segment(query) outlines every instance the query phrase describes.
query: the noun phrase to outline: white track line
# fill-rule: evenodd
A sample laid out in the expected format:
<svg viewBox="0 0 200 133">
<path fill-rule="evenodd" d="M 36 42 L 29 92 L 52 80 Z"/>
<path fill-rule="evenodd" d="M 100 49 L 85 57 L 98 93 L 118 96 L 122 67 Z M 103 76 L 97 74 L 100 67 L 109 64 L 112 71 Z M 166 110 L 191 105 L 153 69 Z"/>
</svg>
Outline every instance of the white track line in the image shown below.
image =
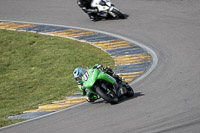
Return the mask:
<svg viewBox="0 0 200 133">
<path fill-rule="evenodd" d="M 152 63 L 150 68 L 141 76 L 129 84 L 132 85 L 141 80 L 147 76 L 154 70 L 157 65 L 158 61 L 158 58 L 156 54 L 153 50 L 141 43 L 137 41 L 132 40 L 122 36 L 106 32 L 92 29 L 78 27 L 70 26 L 58 25 L 54 24 L 38 23 L 28 22 L 20 21 L 4 20 L 0 20 L 0 21 L 13 22 L 25 23 L 32 24 L 45 25 L 54 26 L 70 28 L 80 29 L 84 30 L 91 31 L 108 35 L 125 40 L 135 44 L 146 50 L 152 57 L 153 62 Z M 0 131 L 6 129 L 6 128 L 10 128 L 21 124 L 35 120 L 49 116 L 60 112 L 75 108 L 76 107 L 80 106 L 88 102 L 82 102 L 84 103 L 77 104 L 73 106 L 60 110 L 44 115 L 31 119 L 14 124 L 0 128 Z"/>
</svg>

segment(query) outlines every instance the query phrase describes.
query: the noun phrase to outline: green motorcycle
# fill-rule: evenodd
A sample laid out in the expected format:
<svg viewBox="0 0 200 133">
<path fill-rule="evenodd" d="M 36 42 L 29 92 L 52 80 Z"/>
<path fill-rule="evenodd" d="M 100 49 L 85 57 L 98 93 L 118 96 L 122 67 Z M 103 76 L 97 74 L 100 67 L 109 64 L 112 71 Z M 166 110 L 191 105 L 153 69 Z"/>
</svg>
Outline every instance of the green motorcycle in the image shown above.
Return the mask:
<svg viewBox="0 0 200 133">
<path fill-rule="evenodd" d="M 102 98 L 106 101 L 112 104 L 117 104 L 119 100 L 119 97 L 124 96 L 130 97 L 134 96 L 134 92 L 132 88 L 127 83 L 123 81 L 117 82 L 115 78 L 104 72 L 100 69 L 94 67 L 90 69 L 87 69 L 82 78 L 83 83 L 83 87 L 88 88 L 90 92 L 101 97 Z"/>
</svg>

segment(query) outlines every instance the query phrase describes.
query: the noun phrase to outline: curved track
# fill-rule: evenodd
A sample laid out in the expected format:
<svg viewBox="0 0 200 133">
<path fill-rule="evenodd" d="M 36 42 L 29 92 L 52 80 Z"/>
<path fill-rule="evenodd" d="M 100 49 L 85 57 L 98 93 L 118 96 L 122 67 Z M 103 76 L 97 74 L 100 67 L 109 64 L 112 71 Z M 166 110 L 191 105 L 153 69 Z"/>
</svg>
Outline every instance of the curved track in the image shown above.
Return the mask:
<svg viewBox="0 0 200 133">
<path fill-rule="evenodd" d="M 68 132 L 83 133 L 94 132 L 98 133 L 105 132 L 127 132 L 143 133 L 164 132 L 181 133 L 186 132 L 199 133 L 200 129 L 200 69 L 200 36 L 200 0 L 126 0 L 122 1 L 118 0 L 113 0 L 113 3 L 125 13 L 129 15 L 128 19 L 124 20 L 115 20 L 95 22 L 91 22 L 83 12 L 79 9 L 75 1 L 68 0 L 59 0 L 55 1 L 51 0 L 30 1 L 24 0 L 2 0 L 0 3 L 0 19 L 9 20 L 33 22 L 56 24 L 81 27 L 100 30 L 120 35 L 140 42 L 153 49 L 156 53 L 159 59 L 157 67 L 149 76 L 133 85 L 133 87 L 136 92 L 137 98 L 125 100 L 119 104 L 112 106 L 108 104 L 101 103 L 97 104 L 87 104 L 43 118 L 39 119 L 1 130 L 2 133 L 54 133 L 64 133 Z"/>
</svg>

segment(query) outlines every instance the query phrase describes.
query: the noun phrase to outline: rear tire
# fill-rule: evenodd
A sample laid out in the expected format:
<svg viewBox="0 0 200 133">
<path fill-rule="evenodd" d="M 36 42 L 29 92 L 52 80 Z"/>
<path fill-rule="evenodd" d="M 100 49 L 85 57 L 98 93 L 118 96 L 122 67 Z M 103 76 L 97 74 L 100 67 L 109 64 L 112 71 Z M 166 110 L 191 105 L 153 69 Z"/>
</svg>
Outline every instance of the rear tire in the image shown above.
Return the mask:
<svg viewBox="0 0 200 133">
<path fill-rule="evenodd" d="M 110 92 L 112 93 L 112 98 L 111 95 L 107 95 L 102 91 L 100 87 L 97 87 L 96 90 L 97 94 L 101 96 L 103 99 L 112 104 L 117 104 L 118 102 L 118 98 L 114 92 Z"/>
<path fill-rule="evenodd" d="M 124 19 L 125 19 L 124 13 L 123 15 L 120 11 L 113 8 L 112 12 L 116 15 L 117 15 L 117 18 Z"/>
<path fill-rule="evenodd" d="M 133 97 L 134 96 L 134 92 L 132 88 L 132 86 L 131 88 L 128 84 L 128 87 L 125 89 L 127 89 L 127 93 L 124 95 L 128 97 Z"/>
</svg>

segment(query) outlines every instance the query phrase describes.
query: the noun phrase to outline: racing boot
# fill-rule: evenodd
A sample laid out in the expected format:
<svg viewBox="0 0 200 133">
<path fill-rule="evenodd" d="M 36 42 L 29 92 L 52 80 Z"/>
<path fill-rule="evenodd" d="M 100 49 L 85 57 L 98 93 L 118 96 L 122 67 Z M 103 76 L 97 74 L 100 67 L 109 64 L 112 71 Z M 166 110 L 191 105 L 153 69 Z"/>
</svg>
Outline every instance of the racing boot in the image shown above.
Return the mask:
<svg viewBox="0 0 200 133">
<path fill-rule="evenodd" d="M 116 92 L 115 92 L 117 95 L 119 97 L 125 94 L 126 94 L 127 90 L 127 89 L 120 84 L 119 85 L 116 81 L 113 86 L 115 88 Z"/>
<path fill-rule="evenodd" d="M 114 77 L 115 78 L 117 82 L 121 84 L 123 82 L 121 77 L 120 77 L 116 74 L 113 72 L 112 77 Z"/>
<path fill-rule="evenodd" d="M 87 95 L 89 96 L 85 99 L 89 102 L 93 102 L 100 98 L 101 97 L 99 97 L 96 95 L 91 93 Z"/>
<path fill-rule="evenodd" d="M 106 73 L 107 73 L 114 78 L 115 78 L 118 83 L 121 82 L 122 82 L 122 78 L 118 76 L 118 75 L 114 73 L 112 69 L 108 67 L 104 67 L 102 70 Z"/>
<path fill-rule="evenodd" d="M 97 16 L 97 15 L 92 13 L 88 13 L 90 20 L 94 22 L 101 20 L 101 18 Z"/>
<path fill-rule="evenodd" d="M 121 85 L 119 86 L 118 95 L 119 97 L 127 93 L 127 89 Z"/>
</svg>

